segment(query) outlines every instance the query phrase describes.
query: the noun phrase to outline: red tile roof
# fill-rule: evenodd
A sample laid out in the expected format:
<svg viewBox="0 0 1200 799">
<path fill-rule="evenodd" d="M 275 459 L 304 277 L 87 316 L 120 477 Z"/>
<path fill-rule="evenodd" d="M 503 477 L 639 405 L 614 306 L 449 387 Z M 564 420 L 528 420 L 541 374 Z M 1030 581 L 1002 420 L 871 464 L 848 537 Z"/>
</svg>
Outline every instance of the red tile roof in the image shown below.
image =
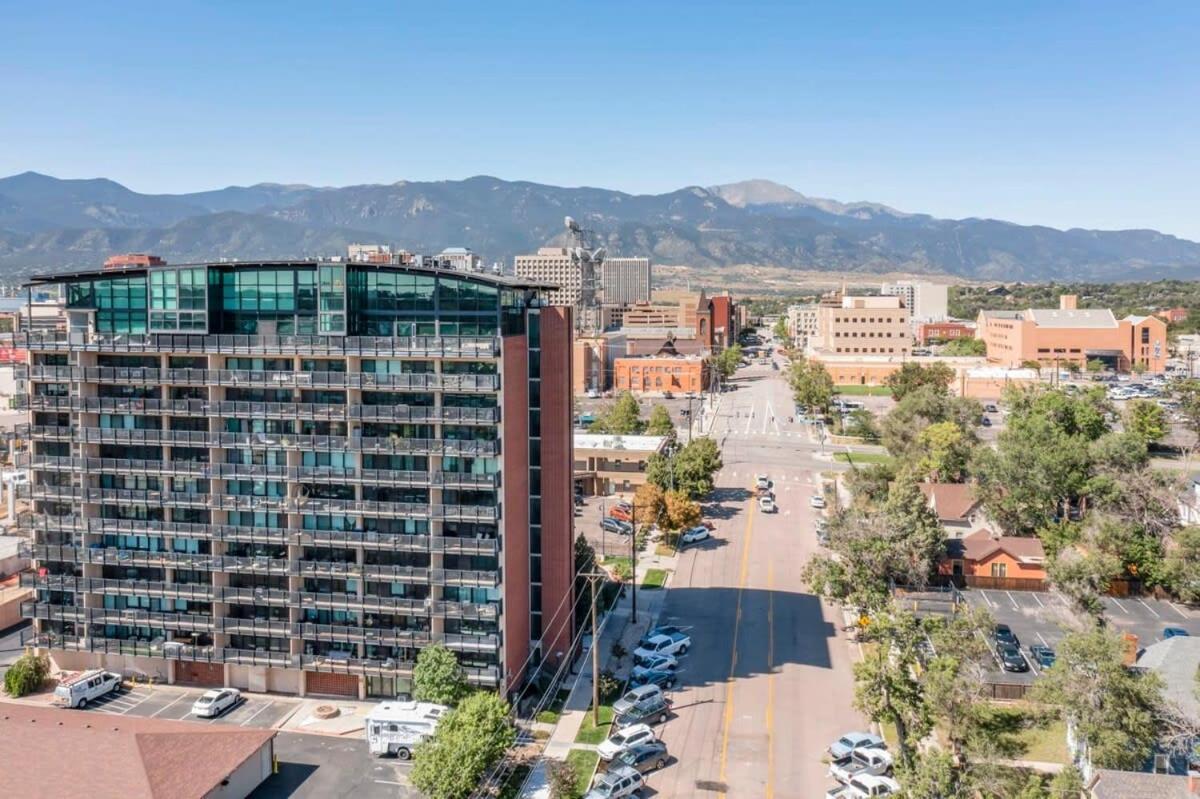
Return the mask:
<svg viewBox="0 0 1200 799">
<path fill-rule="evenodd" d="M 208 727 L 189 722 L 129 717 L 0 702 L 0 785 L 4 796 L 41 797 L 93 796 L 133 799 L 202 799 L 274 738 L 274 730 Z"/>
</svg>

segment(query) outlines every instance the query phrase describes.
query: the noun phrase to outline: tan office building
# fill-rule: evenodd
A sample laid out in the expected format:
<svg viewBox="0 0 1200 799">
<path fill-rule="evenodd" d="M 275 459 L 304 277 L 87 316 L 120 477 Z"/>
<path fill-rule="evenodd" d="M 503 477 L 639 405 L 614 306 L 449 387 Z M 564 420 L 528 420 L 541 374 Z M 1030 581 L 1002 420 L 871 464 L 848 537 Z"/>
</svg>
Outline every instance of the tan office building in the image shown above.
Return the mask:
<svg viewBox="0 0 1200 799">
<path fill-rule="evenodd" d="M 809 340 L 809 349 L 838 354 L 856 354 L 906 356 L 911 353 L 912 334 L 909 323 L 910 315 L 899 296 L 844 296 L 839 307 L 820 306 L 817 310 L 817 333 Z"/>
<path fill-rule="evenodd" d="M 540 283 L 554 285 L 559 288 L 547 292 L 546 298 L 549 305 L 575 306 L 581 301 L 581 272 L 578 263 L 574 261 L 568 248 L 558 247 L 542 247 L 536 254 L 515 256 L 515 270 L 517 277 L 534 280 Z"/>
</svg>

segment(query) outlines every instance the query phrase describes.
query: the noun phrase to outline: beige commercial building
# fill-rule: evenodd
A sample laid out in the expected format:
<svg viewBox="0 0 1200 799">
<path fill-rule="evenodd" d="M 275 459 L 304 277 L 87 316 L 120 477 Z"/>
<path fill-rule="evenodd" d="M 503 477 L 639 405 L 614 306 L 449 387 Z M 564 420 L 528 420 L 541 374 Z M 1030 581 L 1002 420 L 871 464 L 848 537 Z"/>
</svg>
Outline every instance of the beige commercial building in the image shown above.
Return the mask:
<svg viewBox="0 0 1200 799">
<path fill-rule="evenodd" d="M 844 296 L 839 307 L 821 306 L 817 308 L 817 332 L 809 341 L 808 348 L 836 354 L 857 354 L 907 356 L 911 351 L 912 334 L 909 323 L 909 313 L 899 296 Z"/>
<path fill-rule="evenodd" d="M 541 247 L 536 254 L 515 256 L 515 271 L 518 278 L 527 279 L 541 283 L 554 285 L 559 287 L 547 292 L 547 302 L 551 305 L 577 306 L 582 298 L 581 272 L 578 262 L 573 258 L 569 248 L 559 247 Z"/>
<path fill-rule="evenodd" d="M 810 339 L 816 335 L 817 329 L 818 303 L 789 306 L 787 310 L 787 323 L 789 335 L 796 341 Z"/>
<path fill-rule="evenodd" d="M 645 484 L 647 463 L 652 455 L 662 452 L 668 439 L 662 436 L 628 436 L 575 433 L 574 438 L 574 479 L 577 490 L 588 496 L 606 495 L 635 491 L 638 486 Z"/>
<path fill-rule="evenodd" d="M 651 298 L 651 264 L 649 258 L 637 257 L 610 257 L 601 262 L 600 279 L 601 298 L 604 304 L 613 305 L 629 305 L 641 302 L 649 302 Z"/>
</svg>

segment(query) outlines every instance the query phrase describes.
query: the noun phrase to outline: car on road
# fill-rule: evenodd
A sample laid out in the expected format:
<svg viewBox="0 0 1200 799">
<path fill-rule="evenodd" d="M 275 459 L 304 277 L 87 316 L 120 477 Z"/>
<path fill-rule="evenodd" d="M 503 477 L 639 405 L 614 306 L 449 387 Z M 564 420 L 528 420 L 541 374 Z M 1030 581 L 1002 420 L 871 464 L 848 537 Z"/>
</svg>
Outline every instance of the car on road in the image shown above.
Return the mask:
<svg viewBox="0 0 1200 799">
<path fill-rule="evenodd" d="M 1018 638 L 1007 624 L 995 624 L 993 631 L 993 639 L 998 644 L 1005 644 L 1019 647 L 1020 643 Z"/>
<path fill-rule="evenodd" d="M 670 716 L 670 708 L 671 702 L 664 694 L 660 693 L 639 701 L 626 712 L 614 715 L 613 722 L 613 727 L 619 729 L 642 724 L 652 725 L 665 723 Z M 641 687 L 657 688 L 657 686 L 643 686 Z"/>
<path fill-rule="evenodd" d="M 711 534 L 708 528 L 701 525 L 691 528 L 680 535 L 679 542 L 681 546 L 700 542 L 710 537 Z"/>
<path fill-rule="evenodd" d="M 769 496 L 763 496 L 759 498 L 758 503 L 759 510 L 764 513 L 773 513 L 777 512 L 777 507 L 773 498 Z"/>
<path fill-rule="evenodd" d="M 653 685 L 669 690 L 676 684 L 678 678 L 675 669 L 650 669 L 636 665 L 631 671 L 630 684 L 634 686 Z"/>
<path fill-rule="evenodd" d="M 759 490 L 768 490 L 771 486 L 771 482 L 769 476 L 765 474 L 758 474 L 755 478 L 755 487 Z"/>
<path fill-rule="evenodd" d="M 678 661 L 674 657 L 667 655 L 655 655 L 639 659 L 635 657 L 636 668 L 639 667 L 654 671 L 659 671 L 674 670 L 678 665 Z"/>
<path fill-rule="evenodd" d="M 243 698 L 240 691 L 234 688 L 223 688 L 206 691 L 194 702 L 191 709 L 191 714 L 203 718 L 215 718 L 223 713 L 239 704 Z"/>
<path fill-rule="evenodd" d="M 597 746 L 597 751 L 601 759 L 611 760 L 624 751 L 636 745 L 657 739 L 653 730 L 648 724 L 638 724 L 614 731 L 608 738 Z"/>
<path fill-rule="evenodd" d="M 810 499 L 810 506 L 819 509 L 824 509 L 826 506 L 826 501 L 823 494 L 814 494 Z"/>
<path fill-rule="evenodd" d="M 898 782 L 890 777 L 865 775 L 855 778 L 845 785 L 840 785 L 826 792 L 825 799 L 875 799 L 879 797 L 888 797 L 899 793 L 900 787 Z"/>
<path fill-rule="evenodd" d="M 654 740 L 627 749 L 615 758 L 614 762 L 634 769 L 643 774 L 650 771 L 664 768 L 670 758 L 666 744 L 660 741 Z"/>
<path fill-rule="evenodd" d="M 840 783 L 847 784 L 857 777 L 868 775 L 876 776 L 881 775 L 890 776 L 893 770 L 893 756 L 889 751 L 882 749 L 861 749 L 852 753 L 851 757 L 837 761 L 830 765 L 829 774 Z"/>
<path fill-rule="evenodd" d="M 584 795 L 584 799 L 621 799 L 638 794 L 644 782 L 640 772 L 623 764 L 619 767 L 611 769 L 597 777 L 591 789 Z"/>
<path fill-rule="evenodd" d="M 654 636 L 640 645 L 634 652 L 635 659 L 664 654 L 674 656 L 681 656 L 686 654 L 691 644 L 691 637 L 680 631 L 672 634 L 662 634 Z"/>
<path fill-rule="evenodd" d="M 614 518 L 606 517 L 601 520 L 600 525 L 605 531 L 623 535 L 628 535 L 632 533 L 632 527 L 629 523 Z"/>
<path fill-rule="evenodd" d="M 886 742 L 879 736 L 868 732 L 855 731 L 846 733 L 828 747 L 826 751 L 833 761 L 841 760 L 849 757 L 856 751 L 862 749 L 886 749 Z"/>
<path fill-rule="evenodd" d="M 1009 672 L 1027 672 L 1030 666 L 1017 645 L 1004 643 L 999 643 L 996 650 L 996 654 L 1004 671 Z"/>
<path fill-rule="evenodd" d="M 619 699 L 614 702 L 613 707 L 614 714 L 619 715 L 627 712 L 647 700 L 663 696 L 663 690 L 656 685 L 642 685 L 628 691 Z"/>
<path fill-rule="evenodd" d="M 1052 667 L 1056 659 L 1056 654 L 1052 648 L 1048 646 L 1040 644 L 1034 644 L 1029 647 L 1029 651 L 1030 657 L 1039 667 L 1046 668 Z"/>
<path fill-rule="evenodd" d="M 1185 629 L 1180 627 L 1168 626 L 1163 629 L 1163 640 L 1175 637 L 1189 637 L 1190 633 Z"/>
</svg>

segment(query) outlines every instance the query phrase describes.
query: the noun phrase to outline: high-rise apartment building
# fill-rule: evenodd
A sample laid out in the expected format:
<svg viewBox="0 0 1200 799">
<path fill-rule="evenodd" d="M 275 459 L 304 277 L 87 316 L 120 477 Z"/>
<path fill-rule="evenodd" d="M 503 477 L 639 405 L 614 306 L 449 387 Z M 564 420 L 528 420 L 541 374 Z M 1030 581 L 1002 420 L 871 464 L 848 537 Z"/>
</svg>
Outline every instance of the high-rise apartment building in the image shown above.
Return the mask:
<svg viewBox="0 0 1200 799">
<path fill-rule="evenodd" d="M 649 258 L 633 257 L 606 257 L 601 264 L 601 274 L 600 278 L 602 303 L 609 305 L 627 305 L 650 302 L 652 293 L 652 268 Z"/>
<path fill-rule="evenodd" d="M 515 256 L 515 270 L 517 278 L 555 286 L 546 295 L 548 302 L 555 305 L 576 307 L 579 303 L 582 295 L 582 275 L 578 261 L 573 256 L 569 247 L 541 247 L 536 254 Z"/>
<path fill-rule="evenodd" d="M 571 381 L 571 310 L 546 303 L 547 285 L 532 281 L 398 264 L 291 261 L 125 268 L 35 278 L 34 285 L 62 285 L 69 331 L 17 334 L 28 351 L 26 451 L 18 456 L 32 478 L 25 491 L 34 512 L 20 521 L 32 532 L 35 600 L 22 609 L 35 622 L 31 643 L 68 670 L 99 666 L 174 682 L 309 694 L 391 696 L 410 690 L 413 664 L 420 649 L 437 641 L 456 653 L 473 684 L 511 691 L 542 657 L 553 660 L 570 647 L 573 581 Z"/>
<path fill-rule="evenodd" d="M 893 284 L 882 284 L 880 294 L 900 297 L 912 321 L 942 321 L 948 317 L 948 288 L 946 284 L 912 281 L 899 281 Z"/>
</svg>

